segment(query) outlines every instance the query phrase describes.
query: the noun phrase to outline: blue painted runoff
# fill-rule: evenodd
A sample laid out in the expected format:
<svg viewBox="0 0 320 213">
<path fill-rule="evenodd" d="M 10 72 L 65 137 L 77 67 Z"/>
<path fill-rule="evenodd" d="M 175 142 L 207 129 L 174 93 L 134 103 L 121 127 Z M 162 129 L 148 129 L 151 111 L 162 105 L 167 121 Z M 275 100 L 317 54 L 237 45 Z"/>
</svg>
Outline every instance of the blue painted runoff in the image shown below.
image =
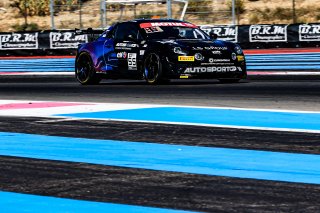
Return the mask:
<svg viewBox="0 0 320 213">
<path fill-rule="evenodd" d="M 0 191 L 0 206 L 1 212 L 6 213 L 22 213 L 26 212 L 39 213 L 64 213 L 69 212 L 78 213 L 99 212 L 126 213 L 130 212 L 131 213 L 177 213 L 188 212 L 186 211 L 165 209 L 148 207 L 129 205 L 108 203 L 85 201 L 68 199 L 34 195 L 6 192 Z"/>
<path fill-rule="evenodd" d="M 179 145 L 155 144 L 151 143 L 88 139 L 37 135 L 14 133 L 0 132 L 0 155 L 5 156 L 9 156 L 63 161 L 76 162 L 124 167 L 164 171 L 189 173 L 205 175 L 223 176 L 241 178 L 247 178 L 265 180 L 293 182 L 299 183 L 320 184 L 320 155 L 287 153 L 263 151 L 242 150 L 238 149 L 203 147 Z"/>
<path fill-rule="evenodd" d="M 250 110 L 229 109 L 211 108 L 176 107 L 155 107 L 153 108 L 145 108 L 125 110 L 95 112 L 68 114 L 62 114 L 58 116 L 74 117 L 78 118 L 101 119 L 128 120 L 136 121 L 174 123 L 191 123 L 197 125 L 210 125 L 225 126 L 248 127 L 260 128 L 289 129 L 302 131 L 307 130 L 320 131 L 320 113 L 307 113 L 285 112 L 260 111 Z"/>
</svg>

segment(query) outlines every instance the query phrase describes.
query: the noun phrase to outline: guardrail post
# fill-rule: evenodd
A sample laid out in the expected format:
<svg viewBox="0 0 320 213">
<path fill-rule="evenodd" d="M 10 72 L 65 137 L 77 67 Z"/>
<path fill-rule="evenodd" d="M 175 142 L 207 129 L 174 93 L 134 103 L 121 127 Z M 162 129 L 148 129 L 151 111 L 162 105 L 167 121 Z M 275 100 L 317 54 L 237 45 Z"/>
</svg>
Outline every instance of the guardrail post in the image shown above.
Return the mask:
<svg viewBox="0 0 320 213">
<path fill-rule="evenodd" d="M 172 18 L 172 6 L 171 5 L 172 1 L 171 0 L 167 0 L 167 18 Z"/>
<path fill-rule="evenodd" d="M 82 20 L 82 0 L 79 0 L 79 21 L 80 29 L 84 28 L 83 27 Z"/>
<path fill-rule="evenodd" d="M 54 30 L 55 30 L 54 15 L 54 0 L 50 0 L 50 9 L 51 23 L 51 29 Z"/>
<path fill-rule="evenodd" d="M 296 8 L 295 4 L 295 0 L 292 0 L 292 21 L 294 25 L 297 21 L 296 18 L 296 11 L 295 6 Z"/>
<path fill-rule="evenodd" d="M 232 25 L 235 25 L 236 21 L 235 12 L 236 7 L 235 0 L 232 0 Z"/>
<path fill-rule="evenodd" d="M 101 27 L 103 30 L 106 26 L 106 0 L 101 0 L 100 4 L 101 16 Z"/>
</svg>

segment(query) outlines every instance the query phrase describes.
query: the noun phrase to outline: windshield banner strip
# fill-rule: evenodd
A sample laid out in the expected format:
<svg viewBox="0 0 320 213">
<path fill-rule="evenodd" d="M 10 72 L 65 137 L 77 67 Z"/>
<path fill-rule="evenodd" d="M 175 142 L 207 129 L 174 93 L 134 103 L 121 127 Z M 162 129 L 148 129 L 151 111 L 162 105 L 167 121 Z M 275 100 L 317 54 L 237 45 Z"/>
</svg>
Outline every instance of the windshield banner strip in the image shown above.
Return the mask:
<svg viewBox="0 0 320 213">
<path fill-rule="evenodd" d="M 140 26 L 142 28 L 144 28 L 157 27 L 162 26 L 172 26 L 183 27 L 198 28 L 196 25 L 190 23 L 182 22 L 149 22 L 147 23 L 141 23 Z"/>
</svg>

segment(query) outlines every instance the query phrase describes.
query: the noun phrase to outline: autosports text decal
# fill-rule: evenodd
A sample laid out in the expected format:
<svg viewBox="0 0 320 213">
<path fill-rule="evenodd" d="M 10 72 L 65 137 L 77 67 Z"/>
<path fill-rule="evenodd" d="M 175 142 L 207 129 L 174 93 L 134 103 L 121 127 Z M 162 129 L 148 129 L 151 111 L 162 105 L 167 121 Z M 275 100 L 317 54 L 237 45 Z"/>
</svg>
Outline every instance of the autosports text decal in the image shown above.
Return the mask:
<svg viewBox="0 0 320 213">
<path fill-rule="evenodd" d="M 11 50 L 18 49 L 38 49 L 38 33 L 13 33 L 11 34 L 0 34 L 0 49 L 5 49 L 3 50 L 9 49 L 13 49 Z"/>
<path fill-rule="evenodd" d="M 206 73 L 221 72 L 219 73 L 226 72 L 234 72 L 238 70 L 238 71 L 242 71 L 241 67 L 229 66 L 231 67 L 195 67 L 185 68 L 187 69 L 183 72 L 186 74 L 191 73 Z"/>
<path fill-rule="evenodd" d="M 299 41 L 320 41 L 320 24 L 301 24 L 303 25 L 299 25 Z"/>
<path fill-rule="evenodd" d="M 84 43 L 88 42 L 88 36 L 86 35 L 77 35 L 73 32 L 50 32 L 49 36 L 50 38 L 50 48 L 53 49 L 74 49 L 78 48 L 78 45 Z"/>
<path fill-rule="evenodd" d="M 287 42 L 287 25 L 251 25 L 249 31 L 249 38 L 250 42 Z"/>
<path fill-rule="evenodd" d="M 142 28 L 159 27 L 175 26 L 180 27 L 184 27 L 199 28 L 195 25 L 190 23 L 180 22 L 150 22 L 146 23 L 141 23 L 140 26 Z"/>
<path fill-rule="evenodd" d="M 220 40 L 223 40 L 233 42 L 238 42 L 238 27 L 233 25 L 204 25 L 199 27 L 208 34 L 209 34 L 212 32 L 217 35 Z"/>
</svg>

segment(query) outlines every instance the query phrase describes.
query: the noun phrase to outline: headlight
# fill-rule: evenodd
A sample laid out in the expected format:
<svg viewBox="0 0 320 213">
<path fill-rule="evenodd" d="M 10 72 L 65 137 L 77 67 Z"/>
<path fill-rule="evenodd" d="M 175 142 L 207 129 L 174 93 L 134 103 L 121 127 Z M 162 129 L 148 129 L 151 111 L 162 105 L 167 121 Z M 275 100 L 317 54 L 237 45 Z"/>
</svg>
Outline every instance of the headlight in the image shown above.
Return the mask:
<svg viewBox="0 0 320 213">
<path fill-rule="evenodd" d="M 243 52 L 240 46 L 238 45 L 236 45 L 234 49 L 235 53 L 239 55 L 243 54 Z"/>
<path fill-rule="evenodd" d="M 174 47 L 173 50 L 174 53 L 179 54 L 185 55 L 188 53 L 184 51 L 179 47 Z"/>
<path fill-rule="evenodd" d="M 201 53 L 196 53 L 195 55 L 195 59 L 198 60 L 203 60 L 203 57 Z"/>
</svg>

